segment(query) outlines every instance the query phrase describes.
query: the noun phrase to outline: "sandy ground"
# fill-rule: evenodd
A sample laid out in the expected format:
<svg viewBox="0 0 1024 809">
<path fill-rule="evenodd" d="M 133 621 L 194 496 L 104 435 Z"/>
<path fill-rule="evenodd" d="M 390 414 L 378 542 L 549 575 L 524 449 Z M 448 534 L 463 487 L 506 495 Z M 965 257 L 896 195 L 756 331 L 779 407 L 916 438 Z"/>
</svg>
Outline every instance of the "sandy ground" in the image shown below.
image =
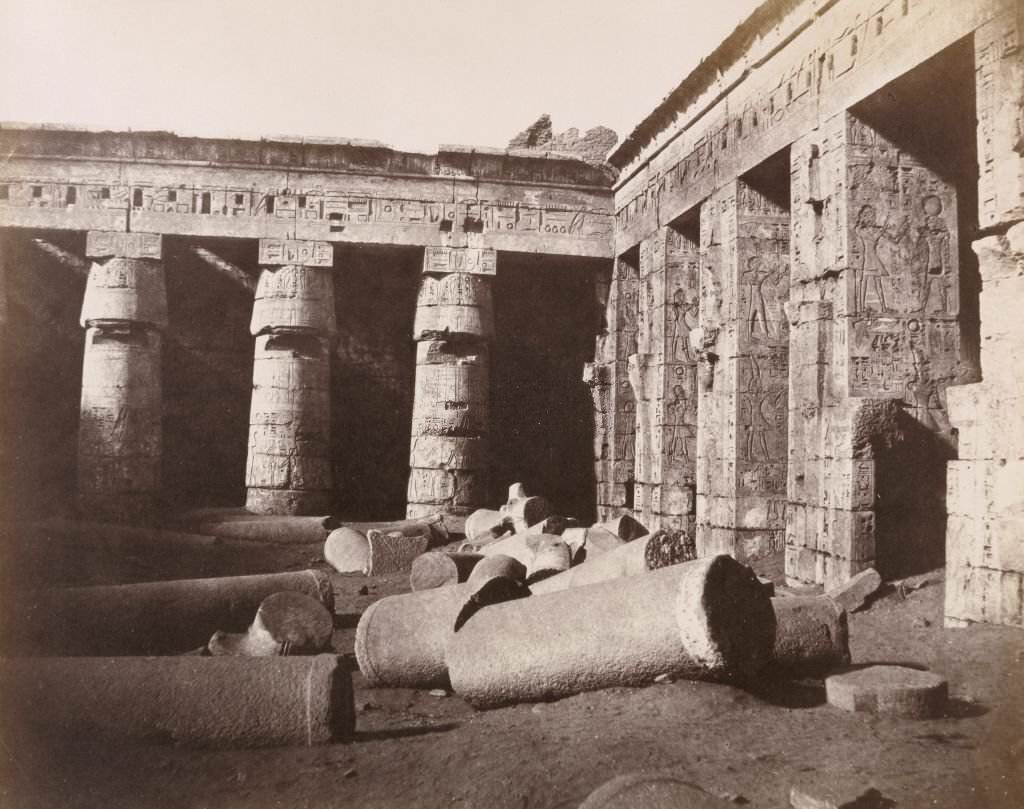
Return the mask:
<svg viewBox="0 0 1024 809">
<path fill-rule="evenodd" d="M 682 681 L 634 689 L 611 689 L 552 702 L 477 712 L 454 695 L 440 697 L 414 690 L 369 688 L 355 670 L 357 732 L 353 741 L 320 747 L 249 750 L 194 750 L 159 744 L 132 746 L 92 739 L 51 738 L 4 727 L 0 763 L 0 808 L 29 807 L 378 807 L 433 807 L 569 809 L 612 776 L 638 771 L 670 771 L 738 805 L 786 807 L 793 784 L 862 791 L 873 786 L 899 807 L 1021 807 L 1024 798 L 1024 632 L 1006 628 L 942 629 L 942 581 L 904 595 L 890 590 L 849 621 L 854 662 L 907 662 L 934 670 L 949 679 L 951 700 L 947 717 L 923 722 L 844 713 L 825 704 L 821 680 L 767 684 L 758 695 L 724 685 Z M 323 567 L 318 547 L 225 546 L 188 551 L 118 548 L 99 550 L 38 544 L 3 565 L 4 580 L 101 583 Z M 355 669 L 352 646 L 358 614 L 379 597 L 408 589 L 404 575 L 377 579 L 335 577 L 337 601 L 334 648 Z M 778 567 L 761 570 L 778 578 Z"/>
</svg>

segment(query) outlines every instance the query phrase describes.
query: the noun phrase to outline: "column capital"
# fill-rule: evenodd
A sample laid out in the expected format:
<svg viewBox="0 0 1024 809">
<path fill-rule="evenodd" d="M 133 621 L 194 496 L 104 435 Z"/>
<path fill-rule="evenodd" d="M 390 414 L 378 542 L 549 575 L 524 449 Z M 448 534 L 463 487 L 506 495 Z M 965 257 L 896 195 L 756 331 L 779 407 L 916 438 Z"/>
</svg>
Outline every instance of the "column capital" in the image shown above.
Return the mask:
<svg viewBox="0 0 1024 809">
<path fill-rule="evenodd" d="M 494 248 L 475 247 L 427 246 L 424 253 L 423 273 L 463 273 L 492 276 L 496 274 L 497 252 Z"/>
<path fill-rule="evenodd" d="M 130 258 L 162 260 L 162 234 L 152 233 L 107 231 L 87 231 L 86 256 L 90 258 Z"/>
<path fill-rule="evenodd" d="M 329 242 L 291 239 L 268 238 L 259 240 L 259 253 L 258 264 L 266 266 L 275 266 L 290 265 L 327 268 L 333 267 L 334 258 L 333 245 Z"/>
</svg>

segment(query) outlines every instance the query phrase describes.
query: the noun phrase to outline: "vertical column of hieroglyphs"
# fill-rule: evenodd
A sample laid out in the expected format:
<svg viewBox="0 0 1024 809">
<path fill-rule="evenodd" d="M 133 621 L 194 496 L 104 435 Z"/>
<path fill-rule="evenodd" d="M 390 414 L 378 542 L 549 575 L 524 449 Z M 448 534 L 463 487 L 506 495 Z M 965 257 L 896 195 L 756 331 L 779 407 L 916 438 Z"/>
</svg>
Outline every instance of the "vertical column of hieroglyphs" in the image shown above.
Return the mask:
<svg viewBox="0 0 1024 809">
<path fill-rule="evenodd" d="M 271 239 L 260 240 L 259 263 L 263 266 L 256 292 L 250 331 L 255 337 L 252 396 L 246 481 L 248 509 L 259 514 L 320 514 L 330 509 L 332 484 L 330 446 L 330 343 L 336 330 L 333 284 L 333 248 L 329 243 Z"/>
<path fill-rule="evenodd" d="M 591 391 L 594 404 L 595 432 L 594 446 L 598 517 L 602 520 L 609 519 L 621 513 L 631 501 L 629 488 L 634 483 L 636 426 L 635 413 L 636 404 L 628 373 L 628 357 L 636 351 L 637 329 L 638 269 L 635 262 L 620 257 L 616 261 L 605 307 L 605 331 L 596 339 L 595 362 L 585 367 L 584 378 Z"/>
<path fill-rule="evenodd" d="M 788 324 L 784 310 L 789 284 L 789 214 L 783 207 L 741 180 L 716 193 L 701 210 L 701 323 L 705 360 L 712 367 L 701 386 L 700 405 L 708 410 L 698 417 L 702 428 L 698 461 L 698 554 L 729 553 L 746 560 L 781 549 L 784 527 L 787 448 Z"/>
<path fill-rule="evenodd" d="M 144 516 L 153 507 L 160 488 L 161 444 L 161 332 L 167 325 L 167 308 L 161 237 L 154 234 L 102 232 L 87 233 L 87 255 L 92 259 L 79 322 L 86 330 L 83 368 L 78 450 L 78 490 L 80 511 L 92 517 L 121 520 Z"/>
<path fill-rule="evenodd" d="M 665 227 L 643 242 L 640 249 L 637 354 L 630 358 L 629 370 L 636 400 L 636 450 L 634 506 L 646 527 L 684 529 L 692 536 L 694 530 L 697 414 L 696 389 L 696 354 L 689 342 L 689 332 L 697 326 L 698 306 L 698 244 L 672 227 Z"/>
<path fill-rule="evenodd" d="M 440 511 L 463 515 L 484 504 L 487 494 L 487 474 L 489 463 L 489 346 L 495 335 L 491 283 L 496 271 L 496 250 L 483 248 L 426 247 L 414 327 L 414 339 L 418 341 L 410 457 L 407 516 L 416 517 Z"/>
<path fill-rule="evenodd" d="M 980 300 L 982 383 L 947 390 L 950 419 L 959 432 L 959 459 L 948 464 L 947 570 L 945 612 L 947 627 L 978 621 L 1024 626 L 1024 431 L 1024 378 L 1015 360 L 1024 355 L 1024 321 L 1019 306 L 1024 297 L 1024 47 L 1024 6 L 1010 6 L 1004 14 L 977 30 L 975 37 L 980 177 L 979 195 L 981 226 L 989 234 L 972 244 L 979 261 L 983 287 Z"/>
</svg>

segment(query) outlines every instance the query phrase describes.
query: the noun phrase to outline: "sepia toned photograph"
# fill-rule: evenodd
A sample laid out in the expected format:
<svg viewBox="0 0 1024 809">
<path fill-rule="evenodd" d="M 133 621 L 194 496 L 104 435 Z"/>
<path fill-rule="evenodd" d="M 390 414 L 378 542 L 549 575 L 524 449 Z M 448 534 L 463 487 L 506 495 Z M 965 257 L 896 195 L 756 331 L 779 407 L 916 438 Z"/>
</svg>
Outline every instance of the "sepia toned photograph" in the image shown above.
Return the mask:
<svg viewBox="0 0 1024 809">
<path fill-rule="evenodd" d="M 1018 809 L 1024 801 L 1024 11 L 1023 0 L 292 0 L 0 0 L 0 809 Z"/>
</svg>

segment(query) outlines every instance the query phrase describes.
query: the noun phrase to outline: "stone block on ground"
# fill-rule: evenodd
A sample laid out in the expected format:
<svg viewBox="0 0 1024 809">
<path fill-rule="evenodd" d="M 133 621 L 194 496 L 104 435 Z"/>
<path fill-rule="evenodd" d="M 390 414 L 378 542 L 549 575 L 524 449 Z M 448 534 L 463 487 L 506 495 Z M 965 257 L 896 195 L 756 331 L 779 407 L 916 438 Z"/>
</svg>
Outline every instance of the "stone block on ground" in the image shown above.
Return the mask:
<svg viewBox="0 0 1024 809">
<path fill-rule="evenodd" d="M 431 542 L 431 533 L 428 526 L 412 523 L 399 529 L 389 530 L 368 529 L 365 534 L 350 527 L 343 527 L 331 532 L 325 543 L 324 557 L 339 573 L 361 573 L 372 576 L 408 571 L 411 567 L 414 559 L 427 550 Z"/>
<path fill-rule="evenodd" d="M 410 571 L 410 586 L 413 591 L 428 589 L 466 582 L 475 567 L 484 557 L 479 554 L 435 551 L 431 551 L 414 558 Z"/>
<path fill-rule="evenodd" d="M 882 582 L 880 574 L 872 567 L 857 574 L 850 579 L 846 583 L 828 590 L 827 595 L 833 599 L 840 607 L 848 612 L 855 612 L 864 607 L 881 586 Z"/>
<path fill-rule="evenodd" d="M 942 715 L 948 696 L 948 685 L 945 679 L 934 673 L 902 666 L 873 665 L 829 676 L 825 681 L 827 702 L 838 708 L 852 712 L 868 712 L 887 717 L 913 719 L 935 718 Z"/>
<path fill-rule="evenodd" d="M 827 596 L 791 597 L 771 598 L 776 618 L 776 634 L 771 668 L 774 673 L 796 676 L 808 676 L 825 672 L 831 669 L 849 664 L 850 655 L 846 612 Z"/>
</svg>

